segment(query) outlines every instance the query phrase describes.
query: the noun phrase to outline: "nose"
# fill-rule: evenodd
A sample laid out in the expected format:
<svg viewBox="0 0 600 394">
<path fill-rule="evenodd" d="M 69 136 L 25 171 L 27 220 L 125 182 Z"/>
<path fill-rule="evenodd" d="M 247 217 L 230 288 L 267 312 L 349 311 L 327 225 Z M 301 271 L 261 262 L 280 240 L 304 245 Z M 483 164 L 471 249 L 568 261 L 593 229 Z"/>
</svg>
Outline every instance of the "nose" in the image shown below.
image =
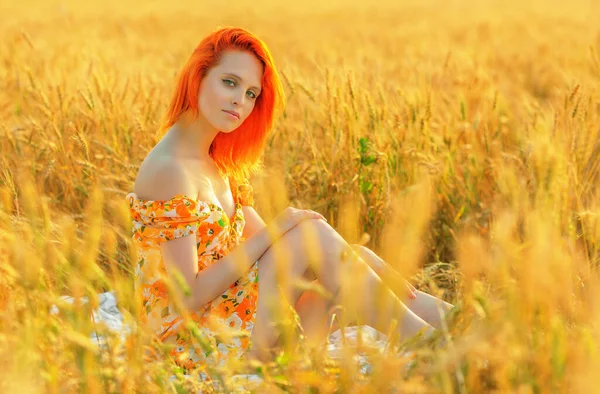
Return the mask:
<svg viewBox="0 0 600 394">
<path fill-rule="evenodd" d="M 238 106 L 242 104 L 244 99 L 243 94 L 241 96 L 235 95 L 232 97 L 231 101 L 232 105 Z"/>
</svg>

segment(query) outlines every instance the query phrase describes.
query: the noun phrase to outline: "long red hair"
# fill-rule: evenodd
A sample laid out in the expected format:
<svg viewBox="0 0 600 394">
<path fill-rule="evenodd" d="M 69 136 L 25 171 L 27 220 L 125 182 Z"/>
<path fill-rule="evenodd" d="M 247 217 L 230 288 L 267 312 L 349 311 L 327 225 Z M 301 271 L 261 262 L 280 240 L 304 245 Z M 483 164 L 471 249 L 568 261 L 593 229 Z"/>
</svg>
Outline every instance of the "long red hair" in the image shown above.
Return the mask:
<svg viewBox="0 0 600 394">
<path fill-rule="evenodd" d="M 253 111 L 237 129 L 230 133 L 218 133 L 210 147 L 209 153 L 222 173 L 237 180 L 242 180 L 259 171 L 263 164 L 262 155 L 267 137 L 272 129 L 275 118 L 283 109 L 285 102 L 283 87 L 270 52 L 265 43 L 253 34 L 243 28 L 220 28 L 203 39 L 195 49 L 181 71 L 161 129 L 162 133 L 170 127 L 185 113 L 190 111 L 194 120 L 199 116 L 198 93 L 202 81 L 209 69 L 217 64 L 223 52 L 227 50 L 241 50 L 253 53 L 263 65 L 262 90 L 256 101 Z"/>
</svg>

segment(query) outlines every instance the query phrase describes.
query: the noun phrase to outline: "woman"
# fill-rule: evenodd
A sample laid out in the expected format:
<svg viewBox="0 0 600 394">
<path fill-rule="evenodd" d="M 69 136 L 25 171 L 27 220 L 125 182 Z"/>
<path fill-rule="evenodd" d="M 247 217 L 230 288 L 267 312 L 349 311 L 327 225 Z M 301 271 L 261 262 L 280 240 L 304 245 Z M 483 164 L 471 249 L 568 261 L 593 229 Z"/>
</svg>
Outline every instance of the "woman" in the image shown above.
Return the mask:
<svg viewBox="0 0 600 394">
<path fill-rule="evenodd" d="M 422 331 L 430 331 L 439 323 L 438 302 L 447 310 L 451 306 L 433 297 L 409 287 L 408 309 L 393 292 L 385 287 L 375 271 L 385 274 L 388 268 L 381 259 L 367 248 L 356 246 L 356 259 L 341 265 L 342 252 L 349 246 L 318 212 L 288 207 L 268 226 L 253 208 L 252 189 L 245 179 L 258 171 L 265 142 L 275 117 L 283 108 L 283 89 L 271 56 L 264 43 L 248 31 L 237 28 L 224 28 L 209 34 L 195 49 L 180 75 L 163 127 L 166 133 L 141 164 L 132 193 L 127 196 L 133 220 L 134 239 L 141 245 L 136 273 L 137 284 L 143 303 L 142 317 L 154 330 L 160 340 L 174 345 L 172 353 L 177 363 L 187 368 L 206 364 L 207 348 L 193 346 L 190 330 L 185 329 L 184 315 L 196 322 L 201 331 L 217 350 L 211 355 L 219 363 L 244 356 L 265 361 L 270 357 L 269 349 L 276 345 L 278 335 L 272 324 L 276 319 L 268 301 L 282 297 L 295 306 L 307 335 L 323 335 L 327 328 L 327 300 L 313 292 L 277 282 L 276 248 L 283 245 L 291 257 L 284 268 L 291 279 L 305 279 L 319 283 L 342 304 L 341 294 L 359 291 L 361 302 L 351 305 L 359 320 L 386 333 L 392 319 L 400 319 L 399 333 L 404 339 Z M 301 235 L 307 230 L 315 233 L 321 256 L 317 264 L 309 263 L 307 240 Z M 366 268 L 356 289 L 343 289 L 341 277 L 356 270 L 357 265 Z M 219 323 L 248 333 L 248 337 L 224 338 L 220 333 Z M 169 278 L 180 278 L 178 294 L 182 296 L 182 305 L 177 306 L 173 292 L 168 291 Z M 375 293 L 381 308 L 376 312 Z M 181 288 L 186 286 L 189 290 L 185 295 Z"/>
</svg>

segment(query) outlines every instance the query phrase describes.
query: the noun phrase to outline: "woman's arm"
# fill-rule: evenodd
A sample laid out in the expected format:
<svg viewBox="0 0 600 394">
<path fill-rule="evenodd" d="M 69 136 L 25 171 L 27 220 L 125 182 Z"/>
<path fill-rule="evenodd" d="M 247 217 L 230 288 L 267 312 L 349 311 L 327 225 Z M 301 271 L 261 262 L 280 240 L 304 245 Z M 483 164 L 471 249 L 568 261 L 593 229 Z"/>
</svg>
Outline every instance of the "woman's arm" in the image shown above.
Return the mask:
<svg viewBox="0 0 600 394">
<path fill-rule="evenodd" d="M 185 306 L 190 310 L 196 310 L 218 296 L 232 283 L 241 277 L 280 237 L 304 219 L 325 219 L 322 215 L 317 212 L 306 210 L 300 210 L 288 207 L 267 226 L 253 208 L 244 206 L 250 214 L 251 227 L 249 232 L 253 232 L 248 239 L 241 243 L 218 261 L 201 271 L 196 273 L 195 278 L 191 281 L 187 281 L 190 285 L 190 295 L 184 299 Z M 195 238 L 187 236 L 193 240 L 187 242 L 187 250 L 195 245 Z M 178 240 L 173 240 L 166 243 L 173 243 Z M 178 247 L 173 245 L 171 251 Z"/>
<path fill-rule="evenodd" d="M 182 298 L 185 308 L 191 311 L 198 309 L 217 297 L 243 275 L 265 252 L 274 241 L 273 232 L 264 227 L 231 251 L 227 255 L 201 271 L 198 271 L 198 258 L 196 254 L 196 238 L 194 234 L 163 243 L 162 250 L 166 265 L 169 269 L 172 275 L 177 268 L 189 286 L 189 294 Z"/>
</svg>

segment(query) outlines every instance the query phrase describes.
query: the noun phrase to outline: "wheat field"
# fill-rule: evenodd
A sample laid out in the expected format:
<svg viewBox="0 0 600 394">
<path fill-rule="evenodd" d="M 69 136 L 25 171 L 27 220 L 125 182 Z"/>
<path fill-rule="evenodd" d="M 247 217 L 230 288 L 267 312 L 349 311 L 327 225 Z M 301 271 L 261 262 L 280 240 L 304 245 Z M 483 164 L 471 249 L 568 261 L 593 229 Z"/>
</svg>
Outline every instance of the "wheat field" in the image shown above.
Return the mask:
<svg viewBox="0 0 600 394">
<path fill-rule="evenodd" d="M 255 33 L 268 44 L 285 84 L 288 105 L 265 149 L 265 171 L 252 180 L 258 211 L 267 222 L 287 205 L 320 211 L 348 242 L 361 243 L 375 251 L 419 288 L 456 305 L 441 334 L 446 344 L 440 347 L 419 340 L 404 344 L 411 357 L 377 359 L 369 376 L 359 377 L 351 361 L 332 366 L 308 347 L 282 353 L 273 364 L 256 367 L 264 380 L 255 392 L 550 393 L 600 393 L 600 197 L 600 4 L 595 0 L 470 1 L 386 0 L 372 4 L 351 0 L 284 2 L 258 0 L 250 2 L 105 0 L 101 2 L 0 0 L 0 266 L 0 391 L 10 393 L 195 392 L 202 387 L 166 362 L 146 362 L 147 349 L 161 350 L 142 329 L 123 340 L 107 331 L 110 346 L 100 349 L 89 337 L 93 330 L 103 330 L 88 319 L 99 293 L 114 290 L 127 322 L 135 322 L 132 281 L 134 251 L 125 196 L 131 192 L 139 164 L 161 136 L 157 132 L 180 67 L 205 34 L 219 26 L 241 26 Z M 89 297 L 89 304 L 59 304 L 62 295 Z M 215 375 L 231 391 L 226 370 Z M 62 314 L 49 313 L 58 304 Z"/>
</svg>

